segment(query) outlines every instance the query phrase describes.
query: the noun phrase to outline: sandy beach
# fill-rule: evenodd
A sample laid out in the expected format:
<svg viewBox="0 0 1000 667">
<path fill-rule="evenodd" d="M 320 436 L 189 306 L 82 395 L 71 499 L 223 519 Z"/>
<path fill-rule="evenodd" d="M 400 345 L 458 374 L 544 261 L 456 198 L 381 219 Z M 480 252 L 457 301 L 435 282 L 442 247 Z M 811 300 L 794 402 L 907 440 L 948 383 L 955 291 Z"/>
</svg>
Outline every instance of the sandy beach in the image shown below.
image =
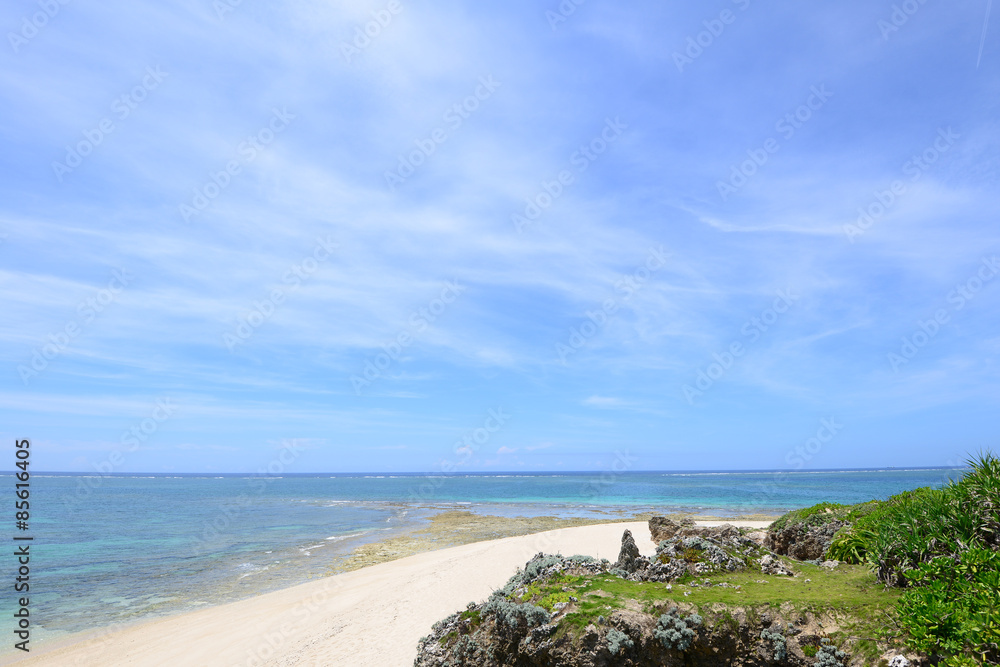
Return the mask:
<svg viewBox="0 0 1000 667">
<path fill-rule="evenodd" d="M 587 555 L 615 560 L 623 531 L 630 528 L 643 555 L 653 555 L 655 548 L 644 521 L 573 527 L 425 552 L 237 602 L 77 638 L 71 643 L 53 644 L 17 664 L 67 667 L 78 665 L 130 665 L 139 667 L 169 665 L 216 666 L 334 666 L 408 667 L 414 660 L 417 643 L 434 622 L 463 608 L 468 602 L 484 599 L 537 552 Z M 769 522 L 732 522 L 747 527 L 764 528 Z M 705 521 L 698 525 L 719 525 Z"/>
</svg>

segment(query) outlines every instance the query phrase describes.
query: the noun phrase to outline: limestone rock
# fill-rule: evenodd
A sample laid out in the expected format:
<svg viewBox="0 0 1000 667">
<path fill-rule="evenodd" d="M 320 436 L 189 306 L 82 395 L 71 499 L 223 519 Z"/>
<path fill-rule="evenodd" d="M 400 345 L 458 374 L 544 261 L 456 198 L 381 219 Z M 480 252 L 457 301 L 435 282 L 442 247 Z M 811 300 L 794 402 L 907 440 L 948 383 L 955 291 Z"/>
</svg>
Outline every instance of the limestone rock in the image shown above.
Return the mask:
<svg viewBox="0 0 1000 667">
<path fill-rule="evenodd" d="M 628 529 L 623 533 L 620 553 L 614 567 L 631 574 L 644 564 L 643 559 L 631 533 Z"/>
<path fill-rule="evenodd" d="M 778 554 L 786 555 L 797 560 L 813 560 L 822 559 L 832 540 L 835 533 L 848 523 L 840 520 L 832 520 L 821 525 L 815 526 L 810 526 L 800 523 L 789 523 L 780 530 L 776 531 L 769 531 L 765 543 L 766 547 Z"/>
<path fill-rule="evenodd" d="M 794 576 L 794 574 L 780 559 L 770 554 L 762 556 L 760 563 L 762 573 L 771 575 L 784 576 Z"/>
<path fill-rule="evenodd" d="M 654 516 L 649 520 L 648 524 L 651 535 L 652 541 L 657 544 L 662 541 L 673 537 L 682 529 L 695 527 L 695 522 L 691 519 L 687 518 L 683 518 L 677 521 L 661 516 Z"/>
</svg>

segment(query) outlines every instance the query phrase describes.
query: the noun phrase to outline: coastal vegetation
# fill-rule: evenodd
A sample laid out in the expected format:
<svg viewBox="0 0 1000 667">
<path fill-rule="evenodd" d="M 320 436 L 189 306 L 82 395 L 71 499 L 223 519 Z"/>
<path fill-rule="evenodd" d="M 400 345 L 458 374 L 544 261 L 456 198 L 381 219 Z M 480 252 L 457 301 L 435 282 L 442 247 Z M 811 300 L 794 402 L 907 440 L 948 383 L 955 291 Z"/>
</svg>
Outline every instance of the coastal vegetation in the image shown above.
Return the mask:
<svg viewBox="0 0 1000 667">
<path fill-rule="evenodd" d="M 828 551 L 831 558 L 867 565 L 882 584 L 904 590 L 898 605 L 899 622 L 911 647 L 932 656 L 948 667 L 1000 663 L 1000 461 L 990 452 L 969 461 L 970 471 L 960 479 L 939 489 L 923 488 L 900 494 L 869 508 L 835 536 Z M 850 507 L 837 510 L 850 514 Z"/>
<path fill-rule="evenodd" d="M 970 460 L 967 475 L 938 489 L 920 488 L 877 501 L 848 505 L 825 503 L 788 513 L 770 525 L 766 535 L 731 528 L 705 529 L 659 517 L 649 521 L 652 534 L 660 541 L 654 558 L 642 557 L 627 530 L 617 563 L 539 554 L 485 605 L 476 605 L 435 625 L 434 634 L 421 642 L 416 666 L 453 665 L 794 665 L 803 667 L 936 665 L 947 667 L 1000 664 L 1000 460 L 989 453 Z"/>
<path fill-rule="evenodd" d="M 675 524 L 676 532 L 660 542 L 654 558 L 641 557 L 629 532 L 624 534 L 618 562 L 538 554 L 485 604 L 475 605 L 436 624 L 431 635 L 421 642 L 416 665 L 423 667 L 450 665 L 593 665 L 794 665 L 800 667 L 890 664 L 884 656 L 902 647 L 897 626 L 886 621 L 892 618 L 901 592 L 881 585 L 867 566 L 801 562 L 776 557 L 762 546 L 763 534 L 752 535 L 729 526 L 711 529 Z"/>
</svg>

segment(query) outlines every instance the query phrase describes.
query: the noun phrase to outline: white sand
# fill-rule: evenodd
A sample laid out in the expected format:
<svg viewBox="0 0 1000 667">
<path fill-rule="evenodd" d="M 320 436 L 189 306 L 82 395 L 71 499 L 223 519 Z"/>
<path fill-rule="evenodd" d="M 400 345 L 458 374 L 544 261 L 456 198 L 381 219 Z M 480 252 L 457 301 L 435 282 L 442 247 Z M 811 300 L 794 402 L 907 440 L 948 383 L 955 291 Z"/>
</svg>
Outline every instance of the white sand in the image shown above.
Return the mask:
<svg viewBox="0 0 1000 667">
<path fill-rule="evenodd" d="M 464 608 L 469 601 L 482 601 L 538 552 L 587 555 L 616 560 L 623 531 L 630 528 L 643 555 L 651 555 L 656 551 L 645 522 L 583 526 L 471 544 L 427 552 L 233 603 L 135 625 L 68 645 L 52 647 L 17 664 L 67 667 L 76 665 L 189 666 L 297 666 L 410 667 L 415 657 L 417 643 L 434 622 Z M 760 521 L 737 524 L 756 528 Z"/>
</svg>

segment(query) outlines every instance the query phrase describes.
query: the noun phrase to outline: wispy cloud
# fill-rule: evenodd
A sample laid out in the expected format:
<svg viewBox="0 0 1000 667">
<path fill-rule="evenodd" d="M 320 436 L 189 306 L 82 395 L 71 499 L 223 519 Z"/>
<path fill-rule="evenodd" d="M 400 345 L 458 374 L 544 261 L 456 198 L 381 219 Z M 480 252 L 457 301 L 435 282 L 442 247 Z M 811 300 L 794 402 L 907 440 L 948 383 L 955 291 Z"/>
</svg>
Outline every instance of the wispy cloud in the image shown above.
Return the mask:
<svg viewBox="0 0 1000 667">
<path fill-rule="evenodd" d="M 10 428 L 51 442 L 103 447 L 158 396 L 174 396 L 184 407 L 139 466 L 199 466 L 176 448 L 201 446 L 214 470 L 243 464 L 231 450 L 263 452 L 290 437 L 314 444 L 301 466 L 426 470 L 447 454 L 486 410 L 501 406 L 513 416 L 487 450 L 534 456 L 528 462 L 584 465 L 626 440 L 648 444 L 648 467 L 668 466 L 671 453 L 649 434 L 672 433 L 671 448 L 708 439 L 738 467 L 753 466 L 787 416 L 833 404 L 874 421 L 862 438 L 904 429 L 905 405 L 926 406 L 940 416 L 920 445 L 898 452 L 936 461 L 935 438 L 976 444 L 988 425 L 967 407 L 996 394 L 995 359 L 996 287 L 983 288 L 911 365 L 906 382 L 880 372 L 886 354 L 962 282 L 982 255 L 1000 251 L 996 222 L 1000 127 L 979 98 L 983 77 L 946 40 L 979 26 L 983 3 L 964 0 L 947 8 L 928 5 L 889 41 L 879 39 L 880 12 L 857 0 L 842 8 L 754 9 L 755 18 L 722 35 L 693 65 L 678 74 L 670 56 L 707 17 L 698 3 L 585 6 L 555 31 L 532 3 L 408 6 L 358 54 L 345 58 L 342 47 L 369 18 L 372 7 L 284 1 L 254 8 L 244 3 L 221 20 L 208 2 L 137 6 L 116 1 L 65 9 L 22 49 L 1 54 L 0 259 L 0 361 L 0 403 Z M 135 274 L 134 282 L 53 356 L 51 346 L 121 267 Z M 779 131 L 778 119 L 795 130 L 739 190 L 722 202 L 715 184 Z M 736 342 L 747 347 L 696 409 L 681 400 L 681 388 Z M 786 288 L 802 295 L 793 313 L 761 328 L 753 343 L 741 330 Z M 906 189 L 853 245 L 842 230 L 898 182 Z M 170 74 L 124 119 L 112 104 L 133 90 L 149 66 Z M 836 94 L 804 123 L 794 118 L 811 87 L 822 82 Z M 553 199 L 520 235 L 509 217 L 543 192 Z M 651 248 L 663 248 L 668 261 L 635 290 L 635 277 Z M 377 361 L 381 379 L 359 397 L 349 379 Z M 71 150 L 90 153 L 61 183 L 51 167 Z M 337 250 L 302 277 L 318 238 L 335 238 Z M 948 126 L 962 136 L 951 150 L 930 156 L 937 128 Z M 715 430 L 735 415 L 747 422 L 753 444 Z M 466 287 L 460 299 L 439 312 L 435 300 L 449 279 Z M 188 222 L 178 213 L 197 188 L 212 203 Z M 266 312 L 243 344 L 228 350 L 223 336 Z M 384 179 L 402 160 L 420 167 L 392 192 Z M 282 132 L 261 135 L 276 107 L 295 115 Z M 629 125 L 613 143 L 600 138 L 608 117 Z M 579 339 L 572 364 L 560 364 L 555 345 Z M 987 2 L 976 67 L 984 60 L 991 5 Z M 474 98 L 483 76 L 501 83 L 486 99 Z M 17 370 L 33 363 L 45 369 L 26 386 Z M 0 12 L 0 22 L 17 27 L 22 16 L 12 6 Z M 105 117 L 115 129 L 95 139 Z M 447 140 L 425 143 L 441 127 Z"/>
</svg>

